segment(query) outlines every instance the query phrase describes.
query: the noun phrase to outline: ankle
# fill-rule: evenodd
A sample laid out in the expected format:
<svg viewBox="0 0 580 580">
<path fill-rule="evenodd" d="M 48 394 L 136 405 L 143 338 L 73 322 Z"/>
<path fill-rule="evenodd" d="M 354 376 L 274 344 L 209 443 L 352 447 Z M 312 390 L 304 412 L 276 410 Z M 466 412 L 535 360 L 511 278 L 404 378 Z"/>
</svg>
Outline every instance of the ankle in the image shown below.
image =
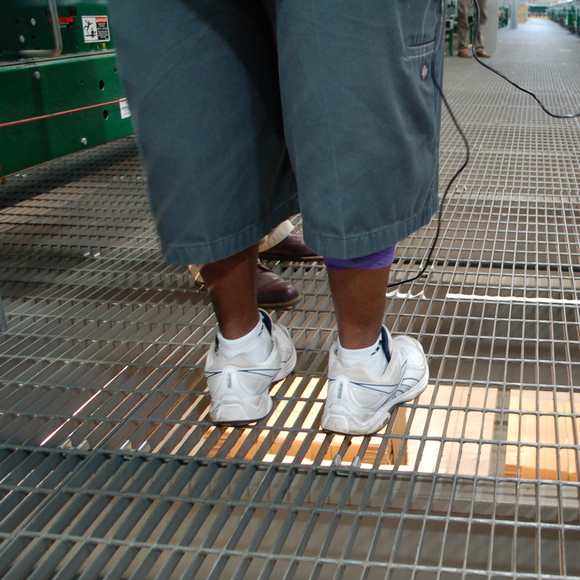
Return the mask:
<svg viewBox="0 0 580 580">
<path fill-rule="evenodd" d="M 386 333 L 381 333 L 376 342 L 368 347 L 357 349 L 350 349 L 344 348 L 341 344 L 339 339 L 338 344 L 338 357 L 342 365 L 347 368 L 352 367 L 358 364 L 365 366 L 370 373 L 375 376 L 380 376 L 384 373 L 389 361 L 388 351 L 388 345 L 383 345 L 383 340 L 386 340 Z"/>
<path fill-rule="evenodd" d="M 232 339 L 226 339 L 218 328 L 217 339 L 221 356 L 229 360 L 241 355 L 245 355 L 257 363 L 264 362 L 270 354 L 272 349 L 272 340 L 270 332 L 264 319 L 260 315 L 260 320 L 256 326 L 246 334 L 238 338 Z"/>
<path fill-rule="evenodd" d="M 241 308 L 237 311 L 224 313 L 218 308 L 214 308 L 217 320 L 218 328 L 221 336 L 229 340 L 239 339 L 247 335 L 262 321 L 262 317 L 255 303 L 251 308 Z"/>
</svg>

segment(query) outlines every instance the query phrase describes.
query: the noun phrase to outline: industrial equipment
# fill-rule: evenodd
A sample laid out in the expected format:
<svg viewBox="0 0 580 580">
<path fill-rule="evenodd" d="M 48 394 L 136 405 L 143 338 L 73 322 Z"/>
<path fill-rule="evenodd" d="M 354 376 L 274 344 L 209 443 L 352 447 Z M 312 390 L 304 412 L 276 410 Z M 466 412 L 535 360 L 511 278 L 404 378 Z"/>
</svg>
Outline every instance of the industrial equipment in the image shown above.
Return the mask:
<svg viewBox="0 0 580 580">
<path fill-rule="evenodd" d="M 109 23 L 106 0 L 2 0 L 0 11 L 0 178 L 41 163 L 131 134 L 132 130 L 129 108 L 125 99 L 117 69 L 112 30 Z"/>
</svg>

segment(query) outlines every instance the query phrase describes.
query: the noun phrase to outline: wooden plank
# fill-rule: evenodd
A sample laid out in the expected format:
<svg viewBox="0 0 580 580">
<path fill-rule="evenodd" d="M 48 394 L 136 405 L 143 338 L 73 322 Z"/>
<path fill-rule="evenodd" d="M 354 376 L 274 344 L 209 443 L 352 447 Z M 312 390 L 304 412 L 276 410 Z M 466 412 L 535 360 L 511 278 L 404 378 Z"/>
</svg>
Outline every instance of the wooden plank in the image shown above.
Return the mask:
<svg viewBox="0 0 580 580">
<path fill-rule="evenodd" d="M 509 477 L 518 477 L 530 479 L 536 478 L 569 481 L 578 481 L 578 463 L 577 450 L 572 447 L 578 445 L 572 415 L 572 393 L 560 392 L 523 390 L 512 392 L 509 405 L 510 413 L 508 419 L 507 441 L 520 442 L 520 446 L 507 446 L 505 464 L 505 475 Z M 576 405 L 579 402 L 574 394 Z M 555 445 L 565 446 L 559 449 Z M 522 411 L 521 416 L 517 411 Z"/>
</svg>

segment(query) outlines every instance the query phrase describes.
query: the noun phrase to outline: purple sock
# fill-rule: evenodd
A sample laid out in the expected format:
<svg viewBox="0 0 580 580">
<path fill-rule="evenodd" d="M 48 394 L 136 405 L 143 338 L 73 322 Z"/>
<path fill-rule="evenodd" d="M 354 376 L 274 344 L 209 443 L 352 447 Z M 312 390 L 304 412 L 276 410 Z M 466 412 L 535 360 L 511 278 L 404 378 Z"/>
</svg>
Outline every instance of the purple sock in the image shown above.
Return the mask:
<svg viewBox="0 0 580 580">
<path fill-rule="evenodd" d="M 328 258 L 324 257 L 324 261 L 325 265 L 328 270 L 340 270 L 353 268 L 366 269 L 375 269 L 389 266 L 393 263 L 396 246 L 392 246 L 385 249 L 366 256 L 345 260 Z"/>
</svg>

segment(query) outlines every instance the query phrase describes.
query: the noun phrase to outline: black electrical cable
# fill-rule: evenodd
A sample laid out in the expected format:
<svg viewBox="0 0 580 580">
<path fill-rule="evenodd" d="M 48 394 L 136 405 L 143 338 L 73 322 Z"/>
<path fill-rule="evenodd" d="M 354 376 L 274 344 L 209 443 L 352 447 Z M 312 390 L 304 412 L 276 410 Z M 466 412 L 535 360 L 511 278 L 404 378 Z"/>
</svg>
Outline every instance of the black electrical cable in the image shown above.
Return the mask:
<svg viewBox="0 0 580 580">
<path fill-rule="evenodd" d="M 472 44 L 472 53 L 476 61 L 484 67 L 499 76 L 517 89 L 531 96 L 539 105 L 546 114 L 554 118 L 563 119 L 571 119 L 580 117 L 580 112 L 571 114 L 566 114 L 562 115 L 553 113 L 543 104 L 535 93 L 530 90 L 525 88 L 513 81 L 505 75 L 481 60 L 477 54 L 475 44 Z M 474 38 L 477 38 L 477 34 L 480 26 L 480 9 L 478 0 L 473 0 L 475 8 L 475 21 Z M 516 16 L 513 14 L 512 18 Z"/>
<path fill-rule="evenodd" d="M 468 141 L 455 116 L 434 74 L 433 77 L 434 83 L 451 118 L 465 145 L 466 155 L 464 162 L 461 166 L 455 173 L 448 183 L 441 199 L 438 212 L 437 227 L 433 240 L 422 266 L 418 273 L 412 277 L 401 281 L 389 283 L 388 288 L 397 286 L 414 281 L 421 277 L 426 271 L 430 263 L 431 258 L 439 239 L 442 222 L 442 215 L 445 207 L 445 203 L 452 185 L 467 166 L 470 158 L 470 150 Z"/>
<path fill-rule="evenodd" d="M 439 239 L 441 228 L 442 216 L 449 191 L 452 185 L 469 163 L 470 153 L 469 144 L 467 139 L 449 105 L 434 75 L 434 82 L 437 89 L 453 122 L 464 142 L 466 149 L 466 157 L 462 166 L 458 169 L 449 182 L 441 199 L 438 215 L 436 232 L 426 257 L 420 270 L 415 276 L 398 282 L 389 283 L 388 288 L 393 287 L 414 281 L 421 277 L 426 271 L 430 263 L 431 258 Z M 510 79 L 505 75 L 481 60 L 477 54 L 475 43 L 472 46 L 472 53 L 476 61 L 484 67 L 499 76 L 517 89 L 531 96 L 539 105 L 544 112 L 551 117 L 561 119 L 571 119 L 580 117 L 580 112 L 571 114 L 556 114 L 551 112 L 541 101 L 535 93 L 530 90 L 523 87 Z M 480 25 L 480 9 L 478 0 L 473 0 L 475 8 L 475 21 L 474 38 L 477 38 Z"/>
</svg>

